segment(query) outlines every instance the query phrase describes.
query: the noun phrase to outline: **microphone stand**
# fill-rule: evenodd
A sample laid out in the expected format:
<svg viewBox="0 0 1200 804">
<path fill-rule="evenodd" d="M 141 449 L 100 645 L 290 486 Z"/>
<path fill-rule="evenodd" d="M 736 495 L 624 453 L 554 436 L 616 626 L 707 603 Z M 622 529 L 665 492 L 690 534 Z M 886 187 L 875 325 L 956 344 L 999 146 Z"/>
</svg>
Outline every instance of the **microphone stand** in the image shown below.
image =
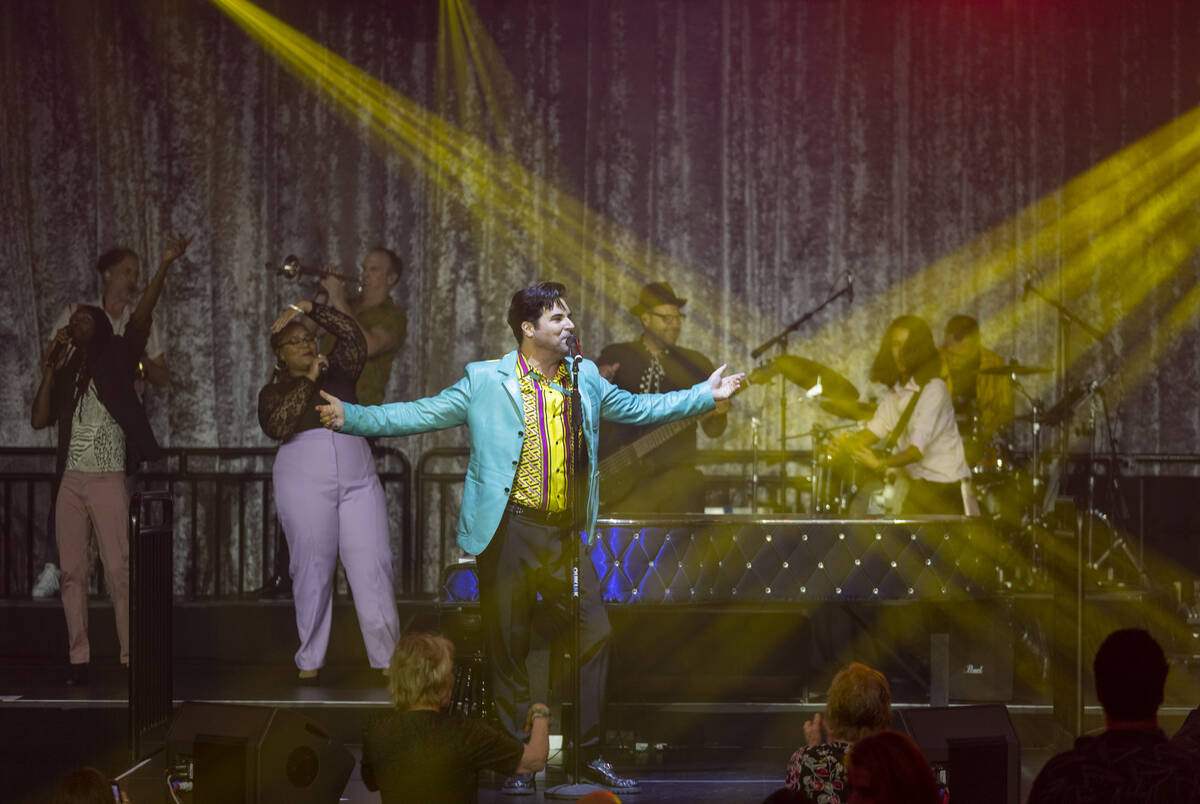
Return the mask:
<svg viewBox="0 0 1200 804">
<path fill-rule="evenodd" d="M 780 349 L 778 357 L 787 355 L 787 339 L 790 334 L 798 329 L 839 298 L 845 296 L 853 297 L 853 282 L 849 281 L 841 289 L 833 293 L 817 306 L 809 310 L 778 333 L 751 351 L 750 356 L 756 360 L 770 348 L 777 345 Z M 781 375 L 780 418 L 780 448 L 781 452 L 779 482 L 779 512 L 786 508 L 787 491 L 787 379 Z M 757 500 L 751 503 L 757 511 Z M 757 492 L 757 478 L 754 485 Z"/>
<path fill-rule="evenodd" d="M 571 346 L 572 360 L 571 366 L 572 382 L 570 398 L 571 410 L 571 464 L 568 468 L 572 482 L 570 500 L 570 524 L 565 532 L 563 549 L 568 557 L 568 570 L 571 589 L 568 613 L 570 624 L 570 693 L 573 709 L 569 733 L 571 749 L 569 767 L 563 766 L 568 778 L 566 783 L 548 788 L 544 794 L 545 799 L 574 801 L 589 793 L 605 789 L 600 786 L 583 782 L 581 774 L 581 662 L 580 559 L 581 543 L 577 529 L 580 518 L 580 483 L 588 483 L 587 479 L 580 476 L 580 451 L 586 448 L 583 432 L 583 415 L 581 395 L 579 391 L 579 369 L 582 359 L 576 339 Z M 564 728 L 564 751 L 568 734 Z"/>
</svg>

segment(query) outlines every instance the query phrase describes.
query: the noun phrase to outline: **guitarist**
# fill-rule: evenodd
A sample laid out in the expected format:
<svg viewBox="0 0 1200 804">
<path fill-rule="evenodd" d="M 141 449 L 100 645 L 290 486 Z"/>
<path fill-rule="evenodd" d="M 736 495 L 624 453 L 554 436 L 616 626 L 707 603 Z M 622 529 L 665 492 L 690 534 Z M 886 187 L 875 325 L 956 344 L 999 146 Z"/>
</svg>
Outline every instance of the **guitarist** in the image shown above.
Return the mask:
<svg viewBox="0 0 1200 804">
<path fill-rule="evenodd" d="M 611 344 L 604 348 L 596 362 L 600 373 L 620 388 L 636 393 L 657 393 L 689 388 L 713 374 L 714 366 L 710 360 L 698 352 L 676 346 L 685 316 L 681 311 L 687 300 L 676 295 L 668 282 L 654 282 L 643 287 L 631 312 L 642 324 L 642 335 L 635 341 Z M 696 428 L 693 424 L 660 445 L 623 478 L 631 492 L 617 500 L 606 500 L 608 510 L 634 513 L 661 513 L 704 512 L 704 476 L 695 466 Z M 601 461 L 654 428 L 606 422 L 600 433 L 599 454 Z M 723 399 L 712 414 L 700 420 L 701 426 L 708 437 L 719 437 L 726 428 L 729 402 Z"/>
<path fill-rule="evenodd" d="M 970 486 L 971 473 L 965 458 L 962 440 L 957 427 L 951 398 L 945 382 L 940 377 L 941 359 L 928 324 L 922 318 L 903 315 L 892 322 L 885 333 L 871 369 L 870 380 L 889 386 L 888 390 L 865 429 L 843 439 L 840 444 L 857 462 L 876 472 L 899 471 L 909 487 L 900 512 L 907 515 L 978 513 Z M 882 454 L 870 448 L 878 442 L 883 442 Z"/>
</svg>

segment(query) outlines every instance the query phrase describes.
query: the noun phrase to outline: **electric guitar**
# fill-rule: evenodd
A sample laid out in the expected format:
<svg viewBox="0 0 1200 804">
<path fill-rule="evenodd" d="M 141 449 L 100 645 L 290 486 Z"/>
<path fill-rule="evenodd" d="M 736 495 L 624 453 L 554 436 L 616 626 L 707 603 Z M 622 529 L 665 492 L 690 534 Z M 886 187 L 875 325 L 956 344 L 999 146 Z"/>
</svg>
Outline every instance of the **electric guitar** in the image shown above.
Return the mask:
<svg viewBox="0 0 1200 804">
<path fill-rule="evenodd" d="M 646 473 L 642 463 L 645 457 L 675 436 L 702 420 L 718 413 L 715 410 L 667 423 L 652 430 L 614 452 L 600 462 L 597 468 L 599 476 L 599 497 L 602 505 L 616 502 L 628 495 Z"/>
<path fill-rule="evenodd" d="M 850 461 L 852 469 L 843 469 L 843 475 L 849 486 L 842 500 L 843 513 L 855 516 L 900 515 L 909 490 L 909 476 L 902 468 L 872 469 L 851 456 L 844 441 L 839 440 L 830 444 L 828 455 L 831 461 L 843 453 Z M 867 447 L 881 459 L 891 453 L 877 446 Z"/>
</svg>

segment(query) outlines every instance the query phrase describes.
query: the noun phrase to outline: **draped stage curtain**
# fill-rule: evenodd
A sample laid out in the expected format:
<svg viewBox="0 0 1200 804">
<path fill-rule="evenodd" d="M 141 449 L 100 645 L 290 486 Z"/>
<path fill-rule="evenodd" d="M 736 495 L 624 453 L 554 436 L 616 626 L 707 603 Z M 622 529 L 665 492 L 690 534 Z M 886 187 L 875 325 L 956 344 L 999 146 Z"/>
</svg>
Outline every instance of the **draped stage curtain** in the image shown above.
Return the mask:
<svg viewBox="0 0 1200 804">
<path fill-rule="evenodd" d="M 980 317 L 986 345 L 1025 364 L 1055 365 L 1058 318 L 1048 304 L 1022 293 L 1027 273 L 1046 279 L 1069 256 L 1066 245 L 1027 263 L 1016 253 L 999 282 L 986 284 L 972 268 L 982 253 L 1002 253 L 1030 234 L 1015 217 L 1046 197 L 1064 209 L 1073 199 L 1054 195 L 1075 178 L 1192 109 L 1200 100 L 1200 7 L 1192 0 L 482 0 L 474 5 L 519 93 L 509 112 L 529 136 L 512 140 L 522 166 L 585 203 L 591 225 L 644 257 L 646 266 L 600 273 L 587 252 L 573 264 L 540 262 L 538 246 L 520 248 L 466 215 L 458 202 L 293 75 L 212 4 L 193 0 L 8 0 L 0 10 L 4 102 L 0 108 L 0 260 L 3 266 L 0 369 L 10 378 L 0 396 L 0 437 L 7 446 L 51 445 L 53 436 L 27 427 L 39 356 L 65 303 L 97 295 L 96 256 L 118 243 L 138 251 L 146 281 L 171 231 L 196 235 L 184 261 L 173 269 L 155 317 L 166 338 L 171 385 L 148 394 L 152 422 L 164 446 L 263 446 L 254 404 L 271 368 L 268 325 L 301 291 L 263 267 L 289 253 L 354 270 L 368 247 L 383 243 L 401 254 L 407 266 L 395 298 L 408 311 L 409 335 L 395 365 L 387 398 L 401 401 L 433 393 L 457 379 L 466 361 L 498 357 L 514 346 L 503 316 L 512 290 L 546 277 L 566 281 L 587 354 L 638 332 L 629 310 L 643 282 L 665 279 L 689 300 L 682 342 L 738 369 L 752 368 L 749 351 L 820 302 L 852 271 L 857 298 L 837 301 L 789 338 L 789 351 L 830 365 L 872 396 L 867 367 L 888 318 L 914 310 L 928 315 L 936 333 L 952 313 Z M 1200 453 L 1200 337 L 1187 325 L 1169 337 L 1159 327 L 1197 282 L 1197 261 L 1188 247 L 1173 270 L 1135 304 L 1119 294 L 1121 282 L 1145 269 L 1138 257 L 1088 268 L 1079 291 L 1060 297 L 1085 320 L 1116 320 L 1105 348 L 1092 347 L 1078 329 L 1071 332 L 1072 379 L 1135 378 L 1110 402 L 1121 449 L 1137 452 Z M 436 91 L 436 2 L 266 2 L 261 7 L 428 110 L 455 111 Z M 765 447 L 779 444 L 778 389 L 748 389 L 725 437 L 702 447 L 748 447 L 751 415 L 761 417 Z M 394 441 L 413 461 L 432 446 L 466 444 L 462 430 Z M 823 413 L 790 401 L 788 431 L 802 432 Z M 1033 394 L 1052 404 L 1064 379 L 1050 375 L 1029 382 Z M 1135 346 L 1163 342 L 1155 364 L 1130 367 Z M 1136 255 L 1150 250 L 1155 236 L 1136 229 Z M 1115 224 L 1098 222 L 1085 239 L 1099 238 Z M 1195 213 L 1194 192 L 1171 201 Z M 1119 193 L 1096 200 L 1121 205 Z"/>
</svg>

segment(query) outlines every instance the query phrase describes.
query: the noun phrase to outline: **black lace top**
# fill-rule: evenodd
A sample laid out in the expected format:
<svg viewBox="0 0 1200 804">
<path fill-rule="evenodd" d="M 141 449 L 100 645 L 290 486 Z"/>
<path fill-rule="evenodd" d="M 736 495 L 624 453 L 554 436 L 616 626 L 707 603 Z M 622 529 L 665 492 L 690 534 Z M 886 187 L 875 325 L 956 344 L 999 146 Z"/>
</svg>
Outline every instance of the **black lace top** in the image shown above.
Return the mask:
<svg viewBox="0 0 1200 804">
<path fill-rule="evenodd" d="M 328 355 L 329 369 L 315 382 L 303 376 L 278 375 L 261 390 L 258 399 L 258 418 L 263 432 L 271 438 L 283 441 L 302 431 L 322 427 L 315 407 L 324 401 L 318 393 L 321 389 L 346 402 L 357 403 L 355 385 L 366 361 L 367 349 L 365 338 L 356 323 L 350 318 L 332 307 L 314 304 L 309 316 L 336 339 Z"/>
</svg>

